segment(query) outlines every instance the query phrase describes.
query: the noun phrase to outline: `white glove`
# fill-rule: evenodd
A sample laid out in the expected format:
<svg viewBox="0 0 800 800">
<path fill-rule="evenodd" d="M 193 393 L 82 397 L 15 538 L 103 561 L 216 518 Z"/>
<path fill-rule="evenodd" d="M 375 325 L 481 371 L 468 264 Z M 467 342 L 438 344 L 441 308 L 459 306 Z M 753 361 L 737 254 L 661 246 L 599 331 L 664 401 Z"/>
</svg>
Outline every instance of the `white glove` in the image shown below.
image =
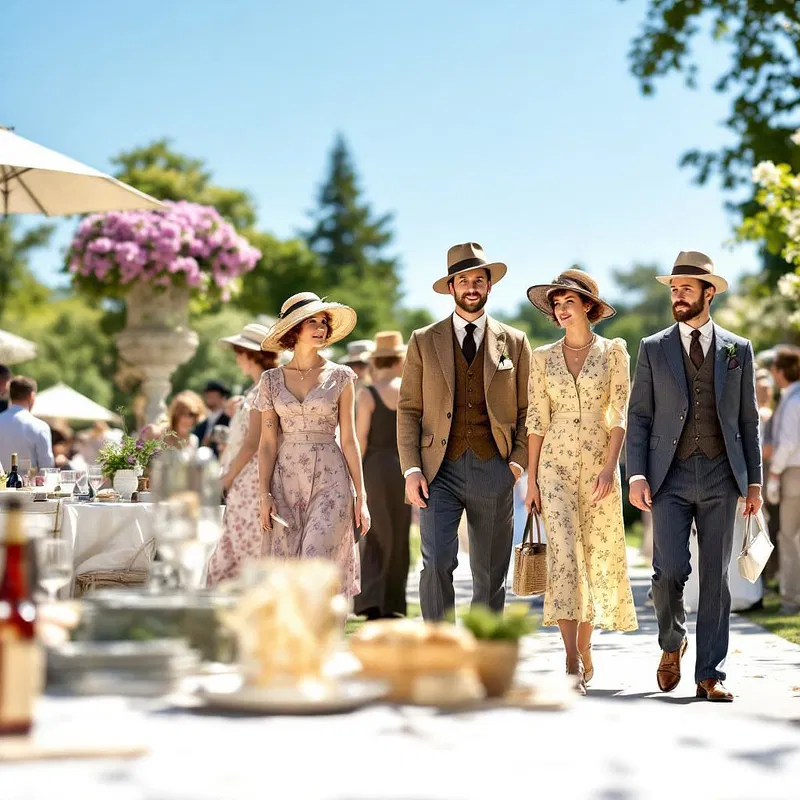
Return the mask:
<svg viewBox="0 0 800 800">
<path fill-rule="evenodd" d="M 774 475 L 770 475 L 767 481 L 765 491 L 765 497 L 767 502 L 772 505 L 776 505 L 779 504 L 780 498 L 780 476 Z"/>
</svg>

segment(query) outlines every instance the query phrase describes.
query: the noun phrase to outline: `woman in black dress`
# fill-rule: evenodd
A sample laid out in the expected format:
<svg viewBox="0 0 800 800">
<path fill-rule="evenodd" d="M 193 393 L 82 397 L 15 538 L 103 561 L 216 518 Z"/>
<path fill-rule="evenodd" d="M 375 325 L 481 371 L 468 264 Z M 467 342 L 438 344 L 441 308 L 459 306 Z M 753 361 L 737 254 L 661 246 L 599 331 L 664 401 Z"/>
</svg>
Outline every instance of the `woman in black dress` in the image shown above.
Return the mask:
<svg viewBox="0 0 800 800">
<path fill-rule="evenodd" d="M 409 533 L 411 521 L 411 508 L 405 501 L 405 482 L 401 471 L 397 446 L 396 410 L 406 348 L 400 332 L 390 331 L 376 334 L 376 346 L 370 358 L 373 380 L 372 384 L 360 390 L 357 397 L 356 429 L 363 456 L 365 486 L 372 513 L 372 527 L 369 535 L 359 541 L 361 564 L 361 593 L 355 597 L 355 613 L 373 619 L 406 616 L 406 587 L 409 569 Z"/>
</svg>

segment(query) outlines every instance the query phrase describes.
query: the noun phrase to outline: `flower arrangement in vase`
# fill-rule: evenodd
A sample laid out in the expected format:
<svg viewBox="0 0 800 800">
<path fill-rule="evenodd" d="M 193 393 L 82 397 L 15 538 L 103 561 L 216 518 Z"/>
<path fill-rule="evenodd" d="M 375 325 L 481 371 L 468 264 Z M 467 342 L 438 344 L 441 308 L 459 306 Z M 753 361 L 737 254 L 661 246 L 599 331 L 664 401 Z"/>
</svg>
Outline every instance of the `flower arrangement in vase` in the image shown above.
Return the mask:
<svg viewBox="0 0 800 800">
<path fill-rule="evenodd" d="M 122 498 L 129 499 L 132 493 L 137 490 L 139 478 L 150 463 L 151 459 L 169 447 L 164 437 L 145 440 L 133 436 L 125 432 L 119 442 L 110 442 L 99 450 L 96 461 L 101 465 L 104 476 L 111 479 L 115 490 Z"/>
<path fill-rule="evenodd" d="M 134 286 L 145 283 L 155 288 L 187 287 L 210 303 L 227 300 L 239 290 L 241 276 L 254 269 L 261 255 L 214 208 L 185 201 L 166 201 L 164 209 L 111 212 L 87 216 L 80 224 L 69 249 L 66 265 L 76 287 L 94 296 L 122 299 Z"/>
</svg>

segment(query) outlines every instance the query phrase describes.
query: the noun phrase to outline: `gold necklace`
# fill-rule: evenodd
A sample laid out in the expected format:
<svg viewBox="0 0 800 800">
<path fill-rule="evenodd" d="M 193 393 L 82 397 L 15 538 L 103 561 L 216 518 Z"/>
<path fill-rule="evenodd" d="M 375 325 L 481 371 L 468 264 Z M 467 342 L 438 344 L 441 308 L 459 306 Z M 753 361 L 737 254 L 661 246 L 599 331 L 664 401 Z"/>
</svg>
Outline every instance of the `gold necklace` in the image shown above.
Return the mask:
<svg viewBox="0 0 800 800">
<path fill-rule="evenodd" d="M 293 367 L 292 369 L 300 374 L 302 383 L 310 373 L 312 370 L 319 368 L 319 364 L 311 367 L 304 371 L 297 367 Z"/>
<path fill-rule="evenodd" d="M 595 341 L 597 335 L 593 334 L 588 343 L 581 347 L 577 348 L 569 346 L 566 342 L 565 337 L 562 341 L 562 346 L 576 354 L 573 357 L 575 361 L 578 361 L 580 357 L 579 353 L 590 347 Z"/>
</svg>

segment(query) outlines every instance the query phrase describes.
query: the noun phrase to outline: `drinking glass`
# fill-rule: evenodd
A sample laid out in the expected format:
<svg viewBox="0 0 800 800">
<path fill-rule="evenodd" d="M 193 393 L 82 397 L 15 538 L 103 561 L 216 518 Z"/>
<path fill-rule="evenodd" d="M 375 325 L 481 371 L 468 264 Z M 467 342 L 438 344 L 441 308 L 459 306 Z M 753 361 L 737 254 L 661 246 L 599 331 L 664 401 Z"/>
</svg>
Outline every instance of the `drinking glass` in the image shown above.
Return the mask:
<svg viewBox="0 0 800 800">
<path fill-rule="evenodd" d="M 102 467 L 97 465 L 89 466 L 88 473 L 89 484 L 95 493 L 103 486 L 104 478 Z"/>
<path fill-rule="evenodd" d="M 72 577 L 73 572 L 72 553 L 69 542 L 63 539 L 41 538 L 36 541 L 36 550 L 38 577 L 38 582 L 47 593 L 49 602 L 55 602 L 58 590 L 68 585 Z"/>
<path fill-rule="evenodd" d="M 30 458 L 20 458 L 18 462 L 18 474 L 22 479 L 24 488 L 32 485 L 32 462 Z"/>
<path fill-rule="evenodd" d="M 79 495 L 87 495 L 89 490 L 88 478 L 88 474 L 87 470 L 76 470 L 76 483 Z"/>
<path fill-rule="evenodd" d="M 62 470 L 60 473 L 60 481 L 61 491 L 69 494 L 70 496 L 74 491 L 77 477 L 75 471 L 71 470 Z"/>
<path fill-rule="evenodd" d="M 52 493 L 59 484 L 60 474 L 60 470 L 57 468 L 43 468 L 42 470 L 44 481 L 45 492 Z"/>
</svg>

